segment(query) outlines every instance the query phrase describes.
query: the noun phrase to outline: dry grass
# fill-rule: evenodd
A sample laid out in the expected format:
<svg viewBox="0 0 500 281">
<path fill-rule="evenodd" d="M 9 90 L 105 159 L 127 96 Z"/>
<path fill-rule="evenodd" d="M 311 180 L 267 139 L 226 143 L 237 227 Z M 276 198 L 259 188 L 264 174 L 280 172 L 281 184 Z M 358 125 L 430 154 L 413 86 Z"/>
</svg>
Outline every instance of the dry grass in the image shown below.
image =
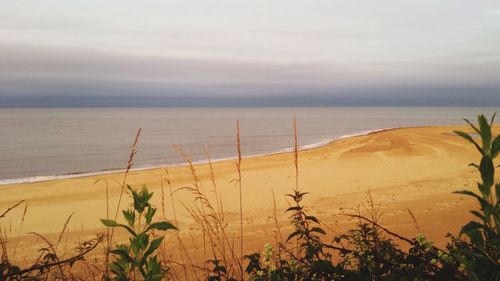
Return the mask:
<svg viewBox="0 0 500 281">
<path fill-rule="evenodd" d="M 101 241 L 101 237 L 91 240 L 82 242 L 75 248 L 70 251 L 66 251 L 67 241 L 63 243 L 65 234 L 69 233 L 69 223 L 74 214 L 70 214 L 63 225 L 62 229 L 57 235 L 54 243 L 47 237 L 36 232 L 29 232 L 28 235 L 32 235 L 40 239 L 44 245 L 39 249 L 38 253 L 33 255 L 34 259 L 28 267 L 17 269 L 18 273 L 11 271 L 16 261 L 16 257 L 22 226 L 24 223 L 28 209 L 28 205 L 26 202 L 21 217 L 19 227 L 16 237 L 12 237 L 12 230 L 10 227 L 8 233 L 6 227 L 0 227 L 1 264 L 5 271 L 2 272 L 2 278 L 6 278 L 6 280 L 17 280 L 21 275 L 23 280 L 78 280 L 91 280 L 90 276 L 96 272 L 90 273 L 91 268 L 99 268 L 99 274 L 102 274 L 103 269 L 96 266 L 90 266 L 86 261 L 80 262 L 81 269 L 76 277 L 72 272 L 74 263 L 78 261 L 82 261 L 85 256 L 96 248 Z M 12 210 L 19 206 L 23 201 L 8 208 L 2 215 L 2 219 Z M 9 246 L 14 240 L 13 252 L 9 255 Z"/>
<path fill-rule="evenodd" d="M 219 194 L 216 187 L 215 178 L 213 178 L 214 192 L 216 192 L 215 199 L 217 203 L 220 207 L 214 207 L 205 189 L 201 184 L 195 168 L 190 158 L 180 147 L 176 146 L 176 148 L 186 162 L 192 177 L 193 182 L 191 186 L 184 186 L 177 189 L 176 192 L 181 191 L 187 191 L 191 193 L 194 200 L 194 204 L 190 204 L 182 203 L 183 206 L 194 220 L 200 227 L 202 231 L 203 243 L 203 260 L 208 260 L 207 252 L 209 248 L 211 258 L 224 261 L 226 264 L 235 265 L 241 269 L 241 264 L 234 251 L 234 246 L 230 241 L 225 225 L 223 212 L 219 213 L 218 210 L 221 210 Z M 199 271 L 202 267 L 204 269 L 200 271 L 207 271 L 205 265 L 194 265 L 190 262 L 190 266 L 193 272 Z M 227 269 L 234 273 L 235 267 L 231 266 Z M 182 252 L 186 255 L 189 255 L 183 246 Z M 196 242 L 192 239 L 192 245 L 196 247 Z"/>
</svg>

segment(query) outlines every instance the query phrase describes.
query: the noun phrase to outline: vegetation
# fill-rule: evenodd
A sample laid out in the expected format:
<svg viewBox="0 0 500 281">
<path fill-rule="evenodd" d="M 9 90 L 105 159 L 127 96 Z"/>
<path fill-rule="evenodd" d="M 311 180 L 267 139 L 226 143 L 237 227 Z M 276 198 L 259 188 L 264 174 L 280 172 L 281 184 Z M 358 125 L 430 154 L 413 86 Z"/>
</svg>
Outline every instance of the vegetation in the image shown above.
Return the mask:
<svg viewBox="0 0 500 281">
<path fill-rule="evenodd" d="M 465 120 L 471 127 L 481 138 L 481 146 L 476 142 L 472 136 L 464 132 L 458 131 L 456 133 L 474 145 L 481 155 L 481 159 L 479 164 L 471 163 L 470 165 L 476 168 L 480 173 L 482 182 L 477 183 L 478 192 L 473 192 L 468 190 L 458 191 L 456 193 L 474 197 L 479 202 L 480 209 L 470 211 L 480 221 L 472 221 L 463 226 L 459 235 L 466 235 L 469 241 L 468 243 L 453 237 L 453 248 L 451 249 L 453 256 L 463 264 L 467 273 L 471 280 L 498 280 L 500 277 L 500 183 L 495 183 L 495 166 L 493 161 L 498 155 L 500 151 L 500 135 L 493 139 L 492 134 L 491 127 L 494 121 L 495 115 L 492 116 L 490 123 L 482 114 L 478 118 L 478 127 L 467 120 Z"/>
<path fill-rule="evenodd" d="M 166 220 L 155 221 L 156 209 L 149 203 L 153 195 L 145 186 L 140 191 L 126 186 L 133 203 L 130 208 L 122 211 L 126 224 L 120 224 L 117 220 L 103 219 L 102 223 L 107 227 L 121 229 L 129 234 L 128 244 L 120 244 L 108 249 L 108 255 L 113 255 L 112 261 L 100 269 L 99 279 L 110 280 L 160 280 L 172 278 L 178 280 L 190 279 L 205 280 L 251 280 L 255 281 L 274 280 L 438 280 L 500 280 L 500 183 L 495 183 L 495 159 L 500 152 L 500 136 L 492 137 L 493 116 L 490 121 L 480 114 L 477 126 L 466 120 L 478 137 L 461 131 L 454 132 L 474 145 L 481 157 L 479 163 L 469 164 L 479 171 L 481 182 L 477 183 L 477 192 L 467 190 L 457 191 L 457 195 L 471 196 L 479 202 L 478 209 L 470 211 L 476 219 L 465 224 L 457 234 L 448 234 L 449 241 L 445 248 L 438 248 L 421 234 L 409 239 L 393 232 L 378 223 L 381 215 L 379 208 L 370 197 L 367 217 L 360 212 L 346 215 L 358 221 L 356 227 L 330 240 L 326 240 L 327 233 L 315 216 L 307 212 L 302 202 L 307 193 L 301 192 L 298 185 L 299 165 L 296 126 L 294 121 L 295 140 L 294 163 L 296 174 L 296 185 L 292 193 L 286 195 L 294 202 L 286 211 L 293 229 L 284 240 L 274 244 L 266 243 L 262 252 L 248 253 L 242 261 L 243 238 L 240 232 L 240 249 L 236 250 L 228 229 L 210 160 L 211 180 L 215 194 L 215 205 L 201 186 L 192 162 L 183 151 L 179 150 L 189 165 L 193 179 L 192 186 L 181 188 L 190 191 L 195 199 L 195 206 L 184 206 L 202 229 L 204 246 L 208 240 L 209 253 L 203 253 L 205 266 L 198 266 L 193 263 L 179 234 L 175 231 L 182 257 L 180 261 L 170 261 L 161 246 L 164 238 L 164 231 L 178 229 Z M 83 259 L 103 239 L 98 239 L 83 246 L 73 257 L 61 259 L 52 243 L 45 239 L 49 247 L 42 249 L 41 259 L 25 270 L 11 264 L 4 256 L 0 265 L 1 280 L 45 280 L 60 279 L 64 280 L 81 279 L 69 273 L 74 263 Z M 238 126 L 237 140 L 238 158 L 238 177 L 235 181 L 240 195 L 242 191 L 240 139 Z M 181 274 L 172 274 L 172 264 L 181 270 Z M 242 231 L 243 214 L 240 201 L 240 231 Z M 137 136 L 132 147 L 135 152 Z M 172 200 L 176 225 L 174 200 Z M 171 189 L 170 181 L 167 177 L 166 181 Z M 162 178 L 162 205 L 163 201 L 163 182 Z M 277 223 L 277 232 L 281 231 Z M 276 210 L 274 216 L 276 222 Z"/>
<path fill-rule="evenodd" d="M 466 120 L 481 139 L 482 145 L 478 144 L 471 135 L 464 132 L 455 133 L 473 143 L 481 154 L 480 164 L 470 164 L 479 170 L 482 182 L 478 184 L 479 193 L 468 191 L 459 191 L 455 193 L 474 197 L 479 201 L 480 209 L 470 211 L 480 221 L 471 221 L 462 228 L 458 236 L 449 234 L 450 240 L 445 250 L 436 247 L 422 235 L 409 239 L 392 232 L 378 224 L 379 214 L 372 201 L 370 218 L 357 214 L 349 214 L 359 219 L 357 227 L 340 236 L 334 238 L 333 243 L 324 243 L 322 238 L 326 233 L 321 227 L 317 218 L 306 213 L 300 202 L 306 194 L 296 189 L 293 194 L 288 194 L 296 204 L 286 211 L 292 215 L 290 223 L 294 228 L 286 242 L 278 244 L 279 249 L 273 249 L 272 244 L 266 244 L 262 253 L 253 253 L 246 256 L 248 280 L 405 280 L 500 280 L 500 242 L 499 238 L 500 194 L 500 184 L 494 182 L 495 165 L 493 161 L 500 152 L 500 135 L 493 139 L 491 128 L 494 116 L 490 122 L 482 114 L 478 118 L 478 127 Z M 403 252 L 394 239 L 410 245 L 409 249 Z"/>
<path fill-rule="evenodd" d="M 154 238 L 154 231 L 176 230 L 176 227 L 166 221 L 152 222 L 157 209 L 151 206 L 149 202 L 153 195 L 145 187 L 140 191 L 135 190 L 128 186 L 133 199 L 133 209 L 123 210 L 123 216 L 128 224 L 120 224 L 113 220 L 101 219 L 102 223 L 108 227 L 117 227 L 122 228 L 130 234 L 129 245 L 119 245 L 114 249 L 109 252 L 117 257 L 109 266 L 110 271 L 115 275 L 113 279 L 118 281 L 131 280 L 139 280 L 152 281 L 161 280 L 168 270 L 168 268 L 162 266 L 158 260 L 158 256 L 153 254 L 160 246 L 164 237 L 161 236 Z M 107 275 L 104 279 L 111 280 Z"/>
</svg>

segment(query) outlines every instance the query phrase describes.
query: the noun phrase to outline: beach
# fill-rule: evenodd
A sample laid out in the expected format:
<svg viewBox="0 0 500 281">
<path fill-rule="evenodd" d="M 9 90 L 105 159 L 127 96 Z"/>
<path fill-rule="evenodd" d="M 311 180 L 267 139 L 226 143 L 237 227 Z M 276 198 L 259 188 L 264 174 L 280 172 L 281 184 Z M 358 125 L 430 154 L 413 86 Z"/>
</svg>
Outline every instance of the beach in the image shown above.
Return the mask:
<svg viewBox="0 0 500 281">
<path fill-rule="evenodd" d="M 477 207 L 474 200 L 452 192 L 464 189 L 474 190 L 480 177 L 476 170 L 467 165 L 471 162 L 478 162 L 479 155 L 470 144 L 453 134 L 453 130 L 471 131 L 466 126 L 437 126 L 393 129 L 338 140 L 320 147 L 299 151 L 299 189 L 307 193 L 304 203 L 308 212 L 318 217 L 328 233 L 327 240 L 346 231 L 357 222 L 344 214 L 365 213 L 369 207 L 369 192 L 373 201 L 383 213 L 379 223 L 394 232 L 410 238 L 421 232 L 439 246 L 445 245 L 448 231 L 457 234 L 461 226 L 472 218 L 468 211 Z M 9 226 L 11 234 L 20 233 L 23 237 L 18 248 L 35 249 L 41 245 L 33 242 L 37 238 L 24 233 L 37 232 L 56 239 L 69 216 L 73 214 L 67 225 L 67 241 L 80 240 L 106 231 L 98 220 L 107 216 L 114 217 L 124 178 L 124 172 L 0 186 L 0 209 L 4 210 L 21 200 L 27 200 L 28 208 L 20 231 L 19 227 L 24 210 L 24 203 L 9 212 L 2 222 L 4 226 Z M 295 189 L 295 168 L 293 164 L 293 153 L 287 152 L 257 157 L 243 158 L 241 166 L 244 221 L 244 235 L 246 251 L 257 251 L 267 242 L 273 242 L 276 238 L 276 224 L 273 218 L 273 192 L 276 199 L 276 212 L 281 231 L 287 233 L 288 217 L 284 212 L 289 204 L 285 195 Z M 162 214 L 164 208 L 166 219 L 177 222 L 181 236 L 186 238 L 199 235 L 199 228 L 184 207 L 195 204 L 194 197 L 185 187 L 193 186 L 193 175 L 188 165 L 164 168 L 130 171 L 125 183 L 137 189 L 145 185 L 155 193 L 152 201 Z M 239 218 L 238 189 L 234 180 L 237 176 L 235 160 L 225 160 L 212 163 L 217 191 L 220 195 L 229 231 L 237 232 L 239 228 Z M 214 187 L 210 177 L 211 171 L 208 163 L 193 165 L 201 187 L 209 199 L 214 200 Z M 130 205 L 129 196 L 125 192 L 120 210 Z M 191 251 L 201 251 L 199 242 Z M 19 259 L 27 252 L 18 250 Z M 176 244 L 171 234 L 167 241 Z"/>
</svg>

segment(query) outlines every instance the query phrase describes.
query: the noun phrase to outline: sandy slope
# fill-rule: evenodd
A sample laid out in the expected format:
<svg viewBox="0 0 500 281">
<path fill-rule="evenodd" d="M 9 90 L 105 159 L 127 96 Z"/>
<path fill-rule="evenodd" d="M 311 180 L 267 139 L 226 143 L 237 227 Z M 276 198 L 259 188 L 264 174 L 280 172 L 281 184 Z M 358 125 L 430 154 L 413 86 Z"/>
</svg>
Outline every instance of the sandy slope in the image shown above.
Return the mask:
<svg viewBox="0 0 500 281">
<path fill-rule="evenodd" d="M 467 211 L 476 206 L 474 201 L 451 193 L 457 189 L 474 189 L 479 174 L 466 165 L 480 157 L 473 147 L 451 133 L 455 129 L 467 130 L 465 126 L 443 127 L 409 128 L 391 130 L 337 141 L 323 147 L 300 152 L 300 171 L 299 184 L 301 189 L 310 193 L 305 202 L 310 212 L 317 215 L 329 230 L 329 238 L 345 230 L 353 223 L 340 213 L 351 212 L 367 201 L 367 192 L 371 190 L 374 201 L 381 204 L 384 213 L 380 222 L 393 231 L 409 236 L 421 232 L 442 245 L 447 232 L 457 233 L 460 226 L 471 217 Z M 72 237 L 86 236 L 102 229 L 98 218 L 106 218 L 106 185 L 104 181 L 95 182 L 100 179 L 106 180 L 109 187 L 111 214 L 115 210 L 123 173 L 43 182 L 0 186 L 0 211 L 22 199 L 27 199 L 29 207 L 21 233 L 35 231 L 46 234 L 59 232 L 70 213 L 75 212 L 69 224 Z M 286 225 L 286 215 L 282 214 L 287 205 L 286 198 L 282 195 L 291 191 L 295 183 L 292 153 L 244 159 L 242 164 L 245 223 L 248 250 L 256 250 L 266 241 L 274 241 L 274 223 L 272 219 L 272 189 L 276 195 L 280 224 Z M 214 163 L 217 187 L 221 193 L 229 229 L 237 230 L 238 193 L 233 180 L 236 176 L 235 161 L 223 161 Z M 154 204 L 161 206 L 161 180 L 166 178 L 165 169 L 154 169 L 144 171 L 130 172 L 127 183 L 137 187 L 145 183 L 155 193 Z M 193 204 L 193 196 L 186 191 L 181 189 L 175 193 L 176 208 L 182 235 L 188 237 L 197 235 L 198 226 L 194 224 L 180 203 Z M 193 181 L 188 167 L 172 167 L 169 171 L 174 190 L 191 185 Z M 18 232 L 23 207 L 13 210 L 1 223 L 12 235 Z M 208 165 L 196 165 L 196 170 L 206 191 L 212 194 Z M 168 187 L 165 182 L 165 200 L 167 204 L 167 218 L 173 218 Z M 29 236 L 20 242 L 20 247 L 36 247 L 30 242 L 33 238 Z M 419 231 L 408 212 L 409 208 L 418 222 Z M 130 202 L 126 195 L 123 207 Z"/>
</svg>

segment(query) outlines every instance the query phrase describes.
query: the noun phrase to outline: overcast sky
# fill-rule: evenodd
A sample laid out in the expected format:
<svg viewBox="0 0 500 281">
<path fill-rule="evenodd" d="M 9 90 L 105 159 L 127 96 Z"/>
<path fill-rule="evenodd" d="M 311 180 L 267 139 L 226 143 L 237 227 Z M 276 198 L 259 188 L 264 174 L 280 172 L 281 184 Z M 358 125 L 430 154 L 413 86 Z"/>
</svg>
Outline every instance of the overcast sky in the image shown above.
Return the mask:
<svg viewBox="0 0 500 281">
<path fill-rule="evenodd" d="M 500 105 L 500 1 L 421 0 L 417 1 L 346 1 L 238 0 L 190 1 L 127 1 L 123 0 L 69 1 L 65 0 L 27 1 L 0 0 L 0 102 L 6 105 L 20 103 L 50 105 L 62 100 L 68 104 L 94 100 L 111 100 L 118 96 L 134 100 L 148 98 L 156 100 L 166 98 L 222 101 L 226 99 L 250 102 L 256 100 L 293 101 L 299 105 L 315 99 L 324 103 L 367 103 L 384 104 L 396 99 L 398 103 L 461 104 L 480 103 Z"/>
</svg>

